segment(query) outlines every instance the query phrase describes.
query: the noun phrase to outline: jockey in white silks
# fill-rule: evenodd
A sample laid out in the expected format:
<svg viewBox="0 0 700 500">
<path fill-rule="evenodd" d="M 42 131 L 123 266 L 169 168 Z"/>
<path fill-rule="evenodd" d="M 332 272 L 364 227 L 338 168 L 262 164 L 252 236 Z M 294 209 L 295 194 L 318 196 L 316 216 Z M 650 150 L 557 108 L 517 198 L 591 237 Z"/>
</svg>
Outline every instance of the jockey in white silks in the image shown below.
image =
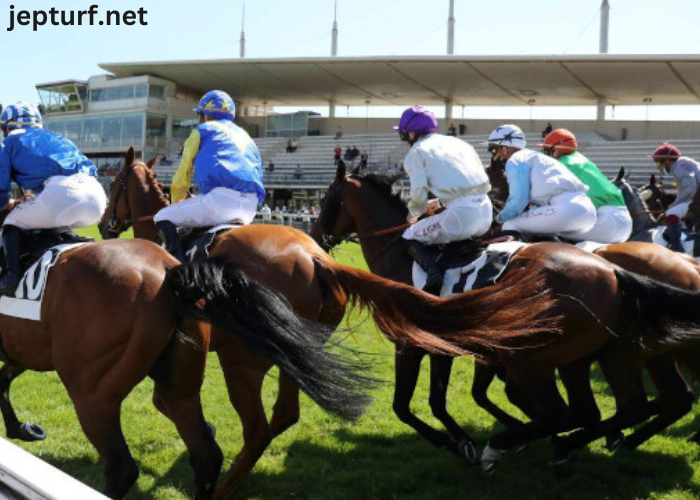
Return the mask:
<svg viewBox="0 0 700 500">
<path fill-rule="evenodd" d="M 669 248 L 675 251 L 684 252 L 681 242 L 682 225 L 681 220 L 687 215 L 688 209 L 700 185 L 700 164 L 693 159 L 683 156 L 678 148 L 668 143 L 664 143 L 649 155 L 655 162 L 660 173 L 669 173 L 673 176 L 678 189 L 677 197 L 670 205 L 666 212 L 667 235 L 669 240 Z"/>
<path fill-rule="evenodd" d="M 0 147 L 0 207 L 14 207 L 5 220 L 2 233 L 7 273 L 0 282 L 0 294 L 13 296 L 20 280 L 21 231 L 29 229 L 51 229 L 61 227 L 80 228 L 97 224 L 106 207 L 107 198 L 103 188 L 96 178 L 97 169 L 70 140 L 51 131 L 43 129 L 41 114 L 32 104 L 20 102 L 4 109 L 0 118 L 0 124 L 5 138 Z M 11 180 L 24 189 L 32 190 L 34 196 L 15 200 L 10 199 Z"/>
<path fill-rule="evenodd" d="M 592 229 L 596 222 L 596 209 L 587 194 L 588 188 L 561 163 L 552 158 L 526 148 L 526 141 L 522 130 L 515 125 L 503 125 L 494 130 L 489 137 L 487 145 L 495 161 L 506 161 L 505 169 L 509 186 L 509 196 L 505 206 L 497 218 L 504 231 L 515 231 L 525 234 L 559 236 L 572 239 Z"/>
<path fill-rule="evenodd" d="M 198 107 L 194 109 L 199 115 L 200 123 L 192 132 L 184 146 L 182 159 L 173 179 L 171 190 L 173 205 L 161 209 L 153 218 L 168 251 L 182 262 L 185 258 L 183 246 L 177 231 L 178 226 L 191 228 L 213 226 L 233 222 L 249 224 L 253 221 L 257 207 L 265 198 L 261 157 L 256 144 L 243 129 L 234 124 L 235 106 L 233 99 L 223 91 L 209 91 L 200 101 Z M 202 194 L 191 198 L 187 198 L 192 176 Z"/>
<path fill-rule="evenodd" d="M 437 295 L 440 291 L 443 277 L 436 264 L 437 251 L 429 245 L 443 244 L 479 236 L 488 231 L 492 221 L 492 206 L 487 194 L 490 189 L 490 184 L 482 164 L 473 147 L 458 138 L 437 134 L 438 124 L 434 114 L 419 105 L 405 110 L 397 127 L 401 139 L 409 144 L 411 148 L 404 160 L 404 167 L 411 181 L 408 221 L 414 223 L 402 234 L 407 243 L 409 253 L 427 274 L 425 291 Z M 445 207 L 441 213 L 434 213 L 439 206 Z M 438 198 L 428 201 L 429 192 Z M 429 216 L 419 221 L 418 217 L 425 213 Z"/>
<path fill-rule="evenodd" d="M 577 151 L 578 146 L 575 134 L 565 129 L 557 129 L 548 134 L 540 145 L 546 155 L 553 157 L 563 164 L 583 183 L 589 188 L 587 194 L 596 208 L 597 218 L 596 223 L 589 231 L 571 236 L 570 239 L 577 241 L 590 241 L 608 244 L 626 242 L 632 234 L 632 219 L 621 192 L 619 188 L 608 179 L 593 162 Z"/>
</svg>

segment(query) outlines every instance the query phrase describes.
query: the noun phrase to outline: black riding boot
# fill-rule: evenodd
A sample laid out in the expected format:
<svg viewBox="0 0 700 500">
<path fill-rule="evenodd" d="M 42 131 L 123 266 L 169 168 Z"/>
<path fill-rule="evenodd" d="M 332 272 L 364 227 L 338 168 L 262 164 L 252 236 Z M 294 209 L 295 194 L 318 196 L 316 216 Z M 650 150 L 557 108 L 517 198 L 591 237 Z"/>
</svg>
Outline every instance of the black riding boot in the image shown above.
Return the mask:
<svg viewBox="0 0 700 500">
<path fill-rule="evenodd" d="M 406 240 L 408 253 L 419 265 L 427 274 L 426 281 L 423 291 L 433 295 L 439 296 L 443 281 L 443 276 L 436 263 L 436 250 L 420 242 L 413 240 Z"/>
<path fill-rule="evenodd" d="M 5 264 L 7 271 L 6 275 L 0 280 L 0 295 L 14 296 L 21 277 L 20 261 L 21 239 L 22 234 L 20 228 L 10 225 L 4 225 L 2 232 L 2 240 L 5 258 Z"/>
<path fill-rule="evenodd" d="M 182 243 L 179 236 L 176 225 L 168 221 L 161 221 L 156 223 L 156 226 L 168 252 L 180 261 L 184 263 L 186 260 Z"/>
<path fill-rule="evenodd" d="M 668 237 L 669 243 L 668 248 L 674 251 L 680 252 L 684 252 L 683 246 L 681 242 L 682 226 L 682 222 L 671 222 L 667 223 L 667 228 L 666 233 Z"/>
</svg>

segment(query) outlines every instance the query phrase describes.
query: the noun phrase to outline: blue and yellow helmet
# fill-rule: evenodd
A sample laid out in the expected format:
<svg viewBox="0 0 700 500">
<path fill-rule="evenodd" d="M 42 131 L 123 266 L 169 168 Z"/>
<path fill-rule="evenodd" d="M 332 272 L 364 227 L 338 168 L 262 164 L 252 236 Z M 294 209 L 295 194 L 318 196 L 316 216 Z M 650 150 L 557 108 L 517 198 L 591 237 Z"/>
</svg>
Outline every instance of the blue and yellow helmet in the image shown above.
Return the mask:
<svg viewBox="0 0 700 500">
<path fill-rule="evenodd" d="M 233 100 L 226 92 L 218 90 L 214 90 L 205 94 L 201 99 L 197 107 L 193 110 L 199 114 L 202 114 L 222 119 L 234 120 L 235 114 L 235 104 Z"/>
<path fill-rule="evenodd" d="M 10 129 L 29 126 L 34 127 L 42 127 L 42 116 L 35 106 L 29 103 L 22 101 L 15 104 L 7 106 L 2 112 L 0 119 L 0 125 L 4 128 Z"/>
</svg>

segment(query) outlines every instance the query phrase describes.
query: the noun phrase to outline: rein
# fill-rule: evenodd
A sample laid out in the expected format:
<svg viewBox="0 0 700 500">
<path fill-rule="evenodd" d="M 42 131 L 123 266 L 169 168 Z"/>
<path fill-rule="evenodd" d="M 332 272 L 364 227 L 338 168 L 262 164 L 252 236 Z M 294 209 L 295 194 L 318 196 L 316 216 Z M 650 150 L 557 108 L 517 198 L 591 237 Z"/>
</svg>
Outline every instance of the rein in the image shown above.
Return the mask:
<svg viewBox="0 0 700 500">
<path fill-rule="evenodd" d="M 144 168 L 148 168 L 144 162 L 138 161 L 129 166 L 117 189 L 114 202 L 110 216 L 110 218 L 106 226 L 106 230 L 117 234 L 117 229 L 120 225 L 127 227 L 140 223 L 152 222 L 155 216 L 151 215 L 143 216 L 136 219 L 118 219 L 116 213 L 120 196 L 127 193 L 127 181 L 129 176 L 136 166 L 140 166 Z"/>
</svg>

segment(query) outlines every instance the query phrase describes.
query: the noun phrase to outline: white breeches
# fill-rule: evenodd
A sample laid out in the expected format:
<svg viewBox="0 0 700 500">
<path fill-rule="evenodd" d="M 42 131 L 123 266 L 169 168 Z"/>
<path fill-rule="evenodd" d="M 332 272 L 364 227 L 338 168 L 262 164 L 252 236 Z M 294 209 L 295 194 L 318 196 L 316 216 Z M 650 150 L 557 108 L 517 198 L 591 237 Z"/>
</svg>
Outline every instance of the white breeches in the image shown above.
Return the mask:
<svg viewBox="0 0 700 500">
<path fill-rule="evenodd" d="M 67 176 L 53 176 L 46 180 L 44 189 L 33 198 L 27 200 L 13 209 L 6 219 L 5 224 L 17 226 L 22 229 L 47 229 L 60 227 L 81 228 L 96 224 L 100 219 L 107 205 L 107 198 L 103 188 L 95 178 L 83 173 Z"/>
<path fill-rule="evenodd" d="M 250 224 L 254 219 L 258 203 L 257 195 L 253 193 L 245 193 L 221 187 L 216 187 L 206 194 L 187 199 L 160 210 L 154 218 L 154 222 L 168 221 L 178 226 L 189 227 L 206 227 L 235 222 L 243 224 Z"/>
<path fill-rule="evenodd" d="M 591 230 L 569 237 L 575 241 L 590 241 L 608 244 L 626 242 L 632 234 L 632 220 L 627 208 L 623 206 L 601 206 L 597 212 L 597 222 Z"/>
<path fill-rule="evenodd" d="M 682 219 L 686 216 L 691 202 L 684 202 L 674 206 L 670 208 L 666 211 L 666 216 L 674 215 Z"/>
<path fill-rule="evenodd" d="M 408 240 L 416 240 L 429 245 L 434 244 L 443 244 L 467 239 L 484 234 L 490 228 L 493 214 L 491 202 L 487 195 L 476 195 L 461 198 L 451 201 L 441 213 L 425 218 L 405 230 L 402 237 Z"/>
<path fill-rule="evenodd" d="M 529 210 L 524 211 L 521 215 L 504 223 L 502 230 L 513 230 L 528 234 L 549 235 L 558 235 L 569 238 L 576 234 L 588 231 L 596 224 L 596 210 L 591 200 L 582 192 L 567 192 L 555 196 L 551 199 L 549 205 L 537 206 Z"/>
</svg>

